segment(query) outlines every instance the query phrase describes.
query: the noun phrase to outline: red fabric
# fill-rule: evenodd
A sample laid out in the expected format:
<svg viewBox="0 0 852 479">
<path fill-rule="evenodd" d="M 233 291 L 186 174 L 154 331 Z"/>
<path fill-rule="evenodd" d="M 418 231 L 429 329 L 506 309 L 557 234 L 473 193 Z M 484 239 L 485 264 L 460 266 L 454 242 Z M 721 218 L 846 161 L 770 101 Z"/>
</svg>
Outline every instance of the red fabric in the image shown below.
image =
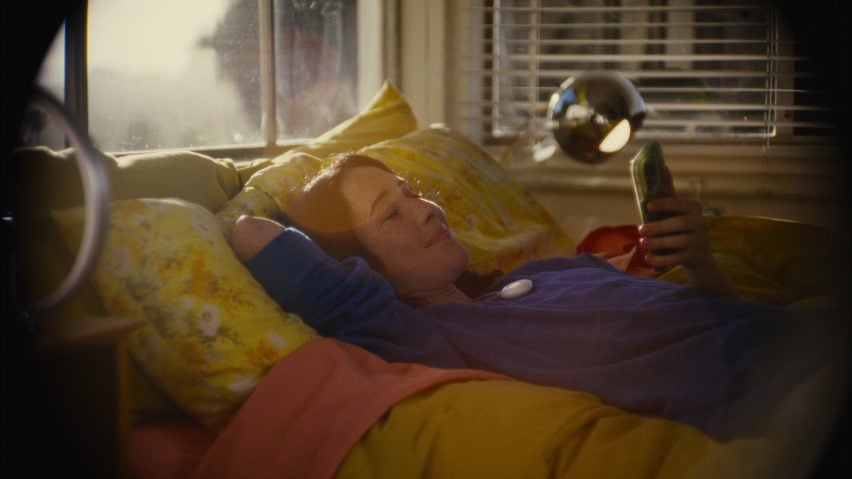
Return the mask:
<svg viewBox="0 0 852 479">
<path fill-rule="evenodd" d="M 644 260 L 646 252 L 639 244 L 638 225 L 620 225 L 618 226 L 607 226 L 599 228 L 587 234 L 577 246 L 577 253 L 590 253 L 604 258 L 620 270 L 634 275 L 651 277 L 658 276 L 658 272 Z"/>
<path fill-rule="evenodd" d="M 185 479 L 191 475 L 215 440 L 216 435 L 189 419 L 170 419 L 154 421 L 135 426 L 129 432 L 128 468 L 131 477 L 142 479 Z"/>
<path fill-rule="evenodd" d="M 409 364 L 389 363 L 358 347 L 328 338 L 321 338 L 312 341 L 285 357 L 275 365 L 218 438 L 195 473 L 196 478 L 290 477 L 297 478 L 331 478 L 351 448 L 392 406 L 411 395 L 445 383 L 479 379 L 506 378 L 499 375 L 473 370 L 444 370 Z"/>
</svg>

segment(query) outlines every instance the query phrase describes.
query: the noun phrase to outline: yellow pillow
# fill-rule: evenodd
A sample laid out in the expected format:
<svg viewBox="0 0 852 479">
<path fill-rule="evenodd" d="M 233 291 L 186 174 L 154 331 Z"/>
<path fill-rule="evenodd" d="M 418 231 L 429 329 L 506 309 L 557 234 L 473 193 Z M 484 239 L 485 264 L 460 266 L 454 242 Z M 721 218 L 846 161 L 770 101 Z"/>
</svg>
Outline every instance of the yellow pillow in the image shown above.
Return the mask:
<svg viewBox="0 0 852 479">
<path fill-rule="evenodd" d="M 177 151 L 144 153 L 116 158 L 107 154 L 101 154 L 109 181 L 113 200 L 140 198 L 159 198 L 178 197 L 201 205 L 211 211 L 216 211 L 241 188 L 240 178 L 232 159 L 217 159 L 197 153 L 182 150 Z M 18 148 L 13 154 L 20 173 L 20 188 L 17 193 L 24 217 L 29 220 L 49 218 L 51 210 L 83 205 L 82 185 L 72 149 L 53 151 L 45 147 Z"/>
<path fill-rule="evenodd" d="M 233 254 L 225 238 L 219 220 L 202 206 L 180 200 L 145 199 L 117 202 L 112 205 L 108 240 L 92 282 L 106 309 L 114 315 L 145 318 L 146 324 L 128 337 L 131 355 L 148 377 L 175 403 L 201 423 L 214 430 L 223 427 L 271 366 L 282 357 L 313 338 L 316 334 L 297 316 L 283 312 Z M 75 250 L 81 238 L 84 216 L 82 207 L 54 212 L 54 218 L 67 245 Z"/>
<path fill-rule="evenodd" d="M 250 165 L 239 170 L 241 176 L 250 175 L 243 188 L 232 200 L 227 202 L 216 214 L 225 224 L 227 233 L 231 230 L 235 220 L 242 214 L 269 217 L 274 216 L 285 206 L 296 191 L 302 187 L 306 179 L 314 176 L 321 166 L 321 159 L 407 134 L 417 129 L 417 121 L 405 97 L 390 82 L 385 82 L 381 89 L 361 112 L 308 143 L 288 151 L 272 160 L 254 162 Z"/>
<path fill-rule="evenodd" d="M 322 158 L 341 152 L 350 151 L 381 141 L 402 136 L 418 128 L 418 123 L 407 100 L 391 83 L 386 81 L 380 90 L 363 110 L 357 115 L 345 121 L 303 146 L 295 150 Z"/>
<path fill-rule="evenodd" d="M 793 293 L 771 278 L 760 274 L 751 267 L 743 257 L 741 252 L 733 251 L 726 253 L 714 252 L 714 257 L 726 276 L 734 287 L 738 297 L 743 300 L 773 305 L 781 307 L 789 305 L 794 299 Z M 679 265 L 661 275 L 660 279 L 680 284 L 687 285 L 692 283 L 686 269 Z M 711 242 L 711 247 L 715 246 Z"/>
<path fill-rule="evenodd" d="M 16 224 L 20 267 L 19 294 L 26 304 L 43 298 L 57 287 L 70 270 L 73 258 L 56 235 L 49 216 L 52 210 L 83 205 L 82 185 L 72 149 L 53 151 L 45 147 L 29 147 L 16 150 L 13 157 L 19 173 L 17 195 L 18 214 Z M 240 180 L 233 162 L 228 159 L 218 159 L 187 151 L 174 151 L 132 155 L 116 158 L 107 154 L 101 154 L 110 181 L 113 200 L 138 198 L 179 197 L 216 211 L 239 190 Z M 55 312 L 61 316 L 99 315 L 103 311 L 91 288 L 83 288 Z"/>
<path fill-rule="evenodd" d="M 574 255 L 575 244 L 544 208 L 500 165 L 481 147 L 445 127 L 434 127 L 360 149 L 358 153 L 379 159 L 411 183 L 425 196 L 439 204 L 445 209 L 449 223 L 459 240 L 469 251 L 471 257 L 470 272 L 487 274 L 497 270 L 508 272 L 530 259 Z"/>
<path fill-rule="evenodd" d="M 845 297 L 850 287 L 848 271 L 850 248 L 834 233 L 817 226 L 789 220 L 761 217 L 734 216 L 707 217 L 710 246 L 723 270 L 734 285 L 742 299 L 782 306 L 786 306 L 798 301 Z M 661 279 L 684 284 L 688 283 L 688 277 L 683 268 L 679 266 L 662 275 Z"/>
<path fill-rule="evenodd" d="M 322 160 L 308 153 L 294 152 L 276 160 L 276 164 L 259 171 L 248 180 L 241 191 L 231 200 L 226 203 L 217 213 L 217 217 L 221 220 L 228 233 L 232 230 L 234 222 L 243 214 L 254 216 L 273 218 L 283 211 L 291 199 L 300 191 L 304 184 L 318 172 L 322 165 Z"/>
</svg>

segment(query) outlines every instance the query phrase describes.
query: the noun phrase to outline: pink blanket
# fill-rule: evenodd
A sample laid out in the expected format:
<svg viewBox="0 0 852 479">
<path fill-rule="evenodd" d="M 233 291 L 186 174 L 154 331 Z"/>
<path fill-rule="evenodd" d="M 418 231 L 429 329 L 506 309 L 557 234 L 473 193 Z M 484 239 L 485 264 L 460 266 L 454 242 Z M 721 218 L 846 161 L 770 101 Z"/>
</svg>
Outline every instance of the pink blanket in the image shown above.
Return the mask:
<svg viewBox="0 0 852 479">
<path fill-rule="evenodd" d="M 393 405 L 414 394 L 442 384 L 467 380 L 505 378 L 494 374 L 470 370 L 442 370 L 417 365 L 388 363 L 360 348 L 327 338 L 322 338 L 310 342 L 284 358 L 275 366 L 216 440 L 195 473 L 196 478 L 290 477 L 307 478 L 328 478 L 333 476 L 351 448 Z"/>
</svg>

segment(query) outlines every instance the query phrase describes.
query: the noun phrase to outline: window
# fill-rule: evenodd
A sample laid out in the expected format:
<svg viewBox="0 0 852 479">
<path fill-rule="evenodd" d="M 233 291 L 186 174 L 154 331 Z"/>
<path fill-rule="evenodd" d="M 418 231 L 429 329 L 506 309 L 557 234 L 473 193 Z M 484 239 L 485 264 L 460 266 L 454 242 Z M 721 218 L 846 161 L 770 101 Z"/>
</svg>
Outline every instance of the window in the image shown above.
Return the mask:
<svg viewBox="0 0 852 479">
<path fill-rule="evenodd" d="M 759 0 L 576 0 L 569 2 L 558 0 L 468 1 L 469 36 L 461 67 L 465 80 L 466 102 L 460 102 L 456 116 L 470 133 L 486 143 L 500 143 L 502 139 L 518 135 L 528 117 L 543 118 L 549 97 L 564 79 L 586 70 L 615 70 L 636 84 L 645 99 L 649 112 L 638 138 L 662 138 L 671 143 L 681 140 L 765 145 L 796 141 L 805 142 L 834 134 L 828 112 L 821 105 L 805 58 L 797 54 L 797 47 L 773 3 Z"/>
<path fill-rule="evenodd" d="M 228 147 L 270 145 L 316 136 L 358 110 L 358 73 L 357 0 L 320 0 L 308 2 L 297 0 L 88 0 L 85 27 L 70 29 L 69 36 L 86 37 L 84 85 L 78 85 L 78 94 L 87 102 L 87 114 L 79 116 L 99 149 L 114 152 L 171 148 Z M 46 63 L 39 81 L 61 92 L 65 72 L 53 63 Z M 49 56 L 61 59 L 65 43 L 58 40 Z M 82 65 L 69 62 L 67 72 Z"/>
</svg>

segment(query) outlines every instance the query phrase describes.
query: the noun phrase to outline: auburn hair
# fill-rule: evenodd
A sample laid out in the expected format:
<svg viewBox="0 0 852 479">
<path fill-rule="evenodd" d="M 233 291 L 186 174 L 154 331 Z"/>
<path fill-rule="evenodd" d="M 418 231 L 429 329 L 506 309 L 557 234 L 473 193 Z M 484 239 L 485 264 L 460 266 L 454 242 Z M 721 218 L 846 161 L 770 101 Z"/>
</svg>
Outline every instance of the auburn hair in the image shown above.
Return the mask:
<svg viewBox="0 0 852 479">
<path fill-rule="evenodd" d="M 397 175 L 388 166 L 378 159 L 356 154 L 347 154 L 340 157 L 324 169 L 305 186 L 301 194 L 294 199 L 286 210 L 283 222 L 294 226 L 304 232 L 330 256 L 340 261 L 350 257 L 361 257 L 377 272 L 384 274 L 386 269 L 379 259 L 374 255 L 359 241 L 354 232 L 355 227 L 352 213 L 341 191 L 341 184 L 347 172 L 355 167 L 373 167 Z M 477 296 L 504 273 L 497 271 L 483 275 L 465 271 L 455 282 L 456 286 L 471 297 Z"/>
<path fill-rule="evenodd" d="M 383 273 L 384 268 L 380 261 L 362 245 L 354 233 L 354 223 L 351 210 L 341 191 L 341 185 L 346 173 L 355 167 L 373 167 L 396 175 L 389 167 L 379 160 L 366 156 L 354 154 L 347 154 L 340 157 L 324 169 L 305 186 L 301 194 L 292 201 L 285 213 L 285 223 L 291 224 L 304 232 L 332 257 L 338 260 L 356 256 L 362 257 L 373 269 Z"/>
</svg>

